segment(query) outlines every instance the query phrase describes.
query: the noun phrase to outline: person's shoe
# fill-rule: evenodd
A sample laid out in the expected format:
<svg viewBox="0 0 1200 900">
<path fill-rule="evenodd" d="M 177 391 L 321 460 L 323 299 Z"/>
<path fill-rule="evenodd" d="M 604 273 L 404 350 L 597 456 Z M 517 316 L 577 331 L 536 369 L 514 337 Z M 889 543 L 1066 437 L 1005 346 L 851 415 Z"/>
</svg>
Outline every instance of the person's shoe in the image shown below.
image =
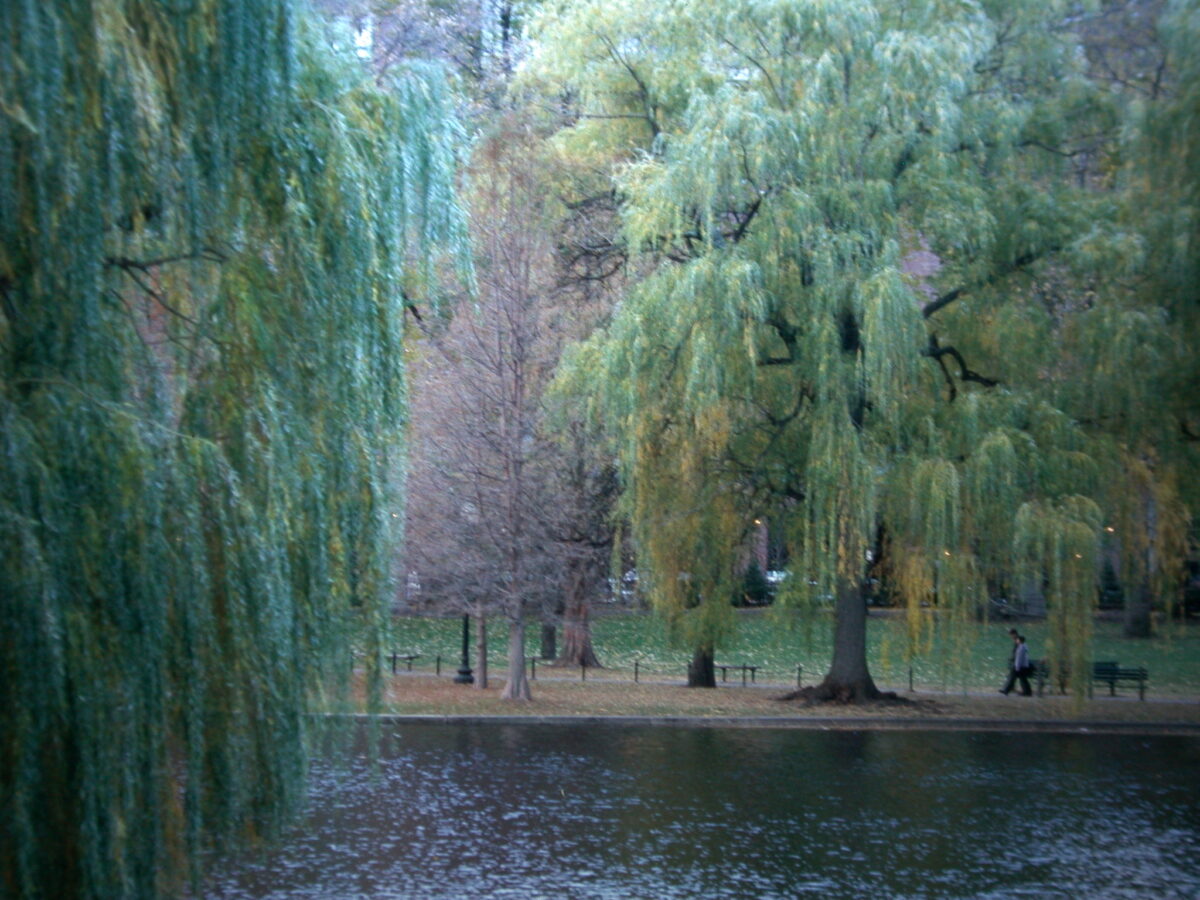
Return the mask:
<svg viewBox="0 0 1200 900">
<path fill-rule="evenodd" d="M 998 691 L 1003 695 L 1007 696 L 1009 692 L 1005 690 L 1001 689 Z"/>
</svg>

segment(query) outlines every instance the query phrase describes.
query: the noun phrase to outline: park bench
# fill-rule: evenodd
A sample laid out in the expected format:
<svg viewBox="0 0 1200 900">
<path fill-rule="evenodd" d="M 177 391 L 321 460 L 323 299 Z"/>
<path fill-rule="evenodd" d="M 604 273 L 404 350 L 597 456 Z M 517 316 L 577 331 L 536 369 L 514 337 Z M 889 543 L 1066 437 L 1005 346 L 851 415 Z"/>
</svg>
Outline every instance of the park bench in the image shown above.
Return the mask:
<svg viewBox="0 0 1200 900">
<path fill-rule="evenodd" d="M 407 670 L 412 672 L 413 661 L 420 658 L 420 654 L 401 654 L 396 652 L 392 652 L 391 657 L 391 670 L 394 675 L 397 669 L 397 660 L 403 660 L 407 665 Z"/>
<path fill-rule="evenodd" d="M 758 666 L 748 665 L 718 664 L 714 663 L 714 669 L 720 669 L 722 682 L 727 681 L 727 674 L 729 670 L 737 671 L 741 671 L 742 675 L 742 684 L 746 685 L 746 674 L 749 673 L 751 682 L 755 682 L 755 676 Z"/>
<path fill-rule="evenodd" d="M 1098 661 L 1093 664 L 1092 678 L 1089 684 L 1089 696 L 1092 696 L 1092 683 L 1097 682 L 1109 683 L 1111 696 L 1115 696 L 1115 688 L 1118 681 L 1137 682 L 1139 690 L 1139 699 L 1144 700 L 1145 685 L 1148 680 L 1148 670 L 1144 667 L 1122 667 L 1115 661 Z M 1050 668 L 1048 659 L 1032 660 L 1033 675 L 1036 679 L 1038 696 L 1042 696 L 1044 688 L 1050 677 Z M 1060 683 L 1060 690 L 1064 688 Z"/>
<path fill-rule="evenodd" d="M 1110 696 L 1115 696 L 1116 684 L 1121 681 L 1134 682 L 1138 683 L 1139 699 L 1144 700 L 1146 682 L 1148 678 L 1148 670 L 1144 667 L 1120 667 L 1116 661 L 1098 661 L 1093 664 L 1092 682 L 1103 682 L 1108 683 L 1110 690 Z M 1091 694 L 1091 688 L 1089 684 L 1089 697 Z"/>
</svg>

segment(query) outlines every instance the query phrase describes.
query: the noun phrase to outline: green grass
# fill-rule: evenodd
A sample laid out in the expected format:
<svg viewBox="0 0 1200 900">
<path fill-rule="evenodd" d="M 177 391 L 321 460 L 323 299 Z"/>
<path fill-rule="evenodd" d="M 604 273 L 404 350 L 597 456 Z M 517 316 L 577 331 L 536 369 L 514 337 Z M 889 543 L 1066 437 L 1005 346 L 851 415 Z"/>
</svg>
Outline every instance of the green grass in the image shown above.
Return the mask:
<svg viewBox="0 0 1200 900">
<path fill-rule="evenodd" d="M 908 688 L 910 665 L 915 689 L 976 691 L 996 688 L 1003 681 L 1011 646 L 1006 633 L 1010 623 L 969 624 L 956 643 L 936 626 L 911 660 L 906 653 L 906 628 L 900 616 L 872 614 L 868 624 L 868 654 L 875 682 L 885 688 Z M 823 676 L 831 656 L 831 623 L 827 616 L 806 628 L 771 610 L 740 611 L 736 632 L 715 654 L 719 663 L 759 665 L 758 680 L 793 685 L 800 665 L 807 685 Z M 1123 639 L 1119 623 L 1097 622 L 1092 658 L 1117 660 L 1123 665 L 1142 665 L 1150 671 L 1150 693 L 1157 695 L 1200 695 L 1200 624 L 1164 626 L 1160 635 L 1146 640 Z M 653 614 L 601 614 L 593 619 L 593 643 L 606 671 L 589 677 L 631 677 L 635 660 L 643 677 L 684 680 L 690 651 L 671 642 L 664 623 Z M 443 674 L 454 670 L 461 655 L 461 619 L 413 618 L 395 619 L 391 646 L 400 653 L 421 653 L 415 669 L 430 671 L 441 654 Z M 501 619 L 489 621 L 489 665 L 497 676 L 506 664 L 507 631 Z M 1020 623 L 1035 659 L 1046 655 L 1045 623 Z M 526 656 L 536 656 L 540 651 L 539 627 L 532 621 L 527 629 Z"/>
</svg>

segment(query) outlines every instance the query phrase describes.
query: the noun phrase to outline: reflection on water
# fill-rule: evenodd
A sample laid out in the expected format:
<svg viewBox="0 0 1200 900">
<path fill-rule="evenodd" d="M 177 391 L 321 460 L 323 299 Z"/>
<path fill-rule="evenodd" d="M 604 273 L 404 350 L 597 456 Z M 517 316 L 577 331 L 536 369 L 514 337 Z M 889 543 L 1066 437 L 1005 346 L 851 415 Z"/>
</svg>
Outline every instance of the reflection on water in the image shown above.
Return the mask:
<svg viewBox="0 0 1200 900">
<path fill-rule="evenodd" d="M 407 725 L 384 731 L 378 763 L 317 764 L 310 818 L 281 848 L 222 867 L 205 890 L 206 898 L 517 898 L 1066 897 L 1192 898 L 1200 896 L 1200 739 L 926 732 L 856 732 L 565 726 Z"/>
</svg>

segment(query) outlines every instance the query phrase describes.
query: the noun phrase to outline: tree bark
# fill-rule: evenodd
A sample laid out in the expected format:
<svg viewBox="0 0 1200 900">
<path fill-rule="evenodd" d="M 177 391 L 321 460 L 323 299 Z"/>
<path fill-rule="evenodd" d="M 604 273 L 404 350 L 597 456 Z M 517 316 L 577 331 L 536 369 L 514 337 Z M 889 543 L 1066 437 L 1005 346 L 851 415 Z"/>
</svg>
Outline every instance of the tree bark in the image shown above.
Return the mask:
<svg viewBox="0 0 1200 900">
<path fill-rule="evenodd" d="M 821 684 L 788 694 L 786 699 L 804 699 L 810 702 L 861 703 L 883 699 L 897 700 L 896 694 L 880 692 L 874 683 L 867 664 L 866 647 L 867 609 L 866 600 L 860 583 L 843 579 L 839 581 L 836 601 L 833 657 L 830 669 Z"/>
<path fill-rule="evenodd" d="M 689 664 L 687 687 L 698 687 L 715 688 L 714 649 L 711 644 L 697 646 L 692 660 Z"/>
<path fill-rule="evenodd" d="M 570 561 L 571 573 L 567 587 L 568 594 L 563 612 L 563 650 L 554 665 L 559 666 L 602 668 L 593 648 L 590 627 L 590 604 L 586 594 L 586 567 L 582 562 Z"/>
<path fill-rule="evenodd" d="M 554 660 L 557 655 L 557 630 L 556 625 L 552 622 L 543 621 L 541 624 L 541 647 L 540 656 L 542 660 Z"/>
<path fill-rule="evenodd" d="M 1142 584 L 1133 591 L 1129 592 L 1130 595 L 1126 601 L 1124 612 L 1124 621 L 1123 636 L 1129 638 L 1149 638 L 1153 635 L 1152 618 L 1152 592 L 1149 584 Z"/>
<path fill-rule="evenodd" d="M 487 655 L 488 651 L 487 638 L 487 624 L 486 617 L 481 611 L 476 618 L 477 633 L 476 648 L 476 669 L 474 685 L 477 690 L 485 690 L 488 686 L 488 672 Z"/>
<path fill-rule="evenodd" d="M 599 668 L 603 667 L 594 651 L 590 629 L 589 604 L 585 601 L 576 602 L 572 601 L 567 607 L 564 613 L 563 630 L 563 646 L 562 653 L 555 662 L 556 666 Z"/>
<path fill-rule="evenodd" d="M 525 628 L 524 621 L 519 618 L 509 624 L 508 681 L 501 694 L 501 698 L 506 700 L 527 701 L 532 700 L 530 687 L 525 668 Z"/>
<path fill-rule="evenodd" d="M 1153 601 L 1153 584 L 1157 563 L 1158 508 L 1153 491 L 1144 487 L 1142 499 L 1145 513 L 1146 541 L 1139 582 L 1132 590 L 1127 591 L 1124 612 L 1124 636 L 1130 638 L 1150 638 L 1153 632 L 1151 616 Z"/>
</svg>

